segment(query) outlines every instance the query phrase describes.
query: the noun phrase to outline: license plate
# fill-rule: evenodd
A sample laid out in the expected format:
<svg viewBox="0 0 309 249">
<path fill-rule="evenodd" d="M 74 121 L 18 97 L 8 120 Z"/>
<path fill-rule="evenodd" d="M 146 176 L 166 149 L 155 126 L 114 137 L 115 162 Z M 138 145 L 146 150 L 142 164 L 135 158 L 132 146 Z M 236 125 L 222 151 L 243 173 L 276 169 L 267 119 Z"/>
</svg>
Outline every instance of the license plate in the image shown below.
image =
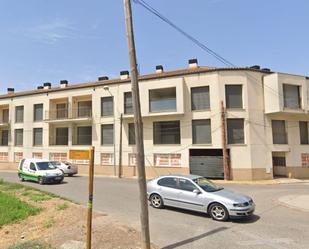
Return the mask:
<svg viewBox="0 0 309 249">
<path fill-rule="evenodd" d="M 55 177 L 55 180 L 60 180 L 62 178 L 60 177 Z"/>
</svg>

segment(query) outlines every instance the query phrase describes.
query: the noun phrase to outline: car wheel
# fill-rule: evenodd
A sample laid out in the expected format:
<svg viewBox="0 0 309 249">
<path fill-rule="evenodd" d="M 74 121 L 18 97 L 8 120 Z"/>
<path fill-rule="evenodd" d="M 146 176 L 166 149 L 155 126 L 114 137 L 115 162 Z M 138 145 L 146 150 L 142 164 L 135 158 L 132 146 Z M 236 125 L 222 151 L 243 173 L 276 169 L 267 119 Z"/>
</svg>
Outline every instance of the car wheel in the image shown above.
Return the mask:
<svg viewBox="0 0 309 249">
<path fill-rule="evenodd" d="M 43 183 L 43 178 L 41 177 L 38 178 L 38 183 L 41 185 L 43 185 L 44 181 Z"/>
<path fill-rule="evenodd" d="M 214 203 L 210 205 L 209 210 L 209 214 L 212 218 L 213 219 L 219 221 L 224 221 L 228 220 L 229 216 L 227 209 L 221 204 L 217 203 Z"/>
<path fill-rule="evenodd" d="M 163 208 L 164 204 L 163 205 L 163 201 L 160 195 L 156 194 L 152 194 L 150 198 L 151 205 L 155 208 L 159 208 L 157 209 Z"/>
</svg>

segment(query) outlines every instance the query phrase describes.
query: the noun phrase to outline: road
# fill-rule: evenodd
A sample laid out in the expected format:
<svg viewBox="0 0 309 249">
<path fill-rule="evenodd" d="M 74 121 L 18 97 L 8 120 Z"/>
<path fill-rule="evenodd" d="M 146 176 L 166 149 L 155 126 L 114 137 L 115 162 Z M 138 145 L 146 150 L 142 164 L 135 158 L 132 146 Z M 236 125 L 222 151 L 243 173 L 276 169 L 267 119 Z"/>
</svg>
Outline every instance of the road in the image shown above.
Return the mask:
<svg viewBox="0 0 309 249">
<path fill-rule="evenodd" d="M 256 203 L 256 214 L 251 219 L 225 222 L 215 222 L 206 215 L 169 208 L 159 210 L 149 207 L 150 217 L 151 240 L 164 249 L 204 248 L 211 249 L 300 249 L 309 249 L 309 213 L 286 207 L 276 202 L 279 197 L 292 194 L 309 194 L 309 184 L 303 183 L 297 184 L 263 185 L 242 185 L 228 184 L 224 186 L 252 197 Z M 94 209 L 105 213 L 117 220 L 139 230 L 139 213 L 137 180 L 131 179 L 119 179 L 95 177 Z M 85 205 L 87 200 L 87 177 L 78 176 L 71 178 L 65 178 L 65 182 L 60 185 L 39 185 L 35 183 L 26 182 L 25 184 L 63 196 Z M 0 178 L 14 182 L 18 181 L 16 174 L 7 172 L 0 172 Z"/>
</svg>

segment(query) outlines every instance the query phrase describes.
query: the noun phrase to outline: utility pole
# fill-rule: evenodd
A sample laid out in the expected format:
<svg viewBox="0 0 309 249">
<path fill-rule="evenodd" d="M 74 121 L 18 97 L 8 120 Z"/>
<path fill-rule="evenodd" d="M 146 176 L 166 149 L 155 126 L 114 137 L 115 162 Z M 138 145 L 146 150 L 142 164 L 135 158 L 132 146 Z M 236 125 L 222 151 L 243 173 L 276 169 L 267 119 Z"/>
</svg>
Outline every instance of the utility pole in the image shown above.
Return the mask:
<svg viewBox="0 0 309 249">
<path fill-rule="evenodd" d="M 129 55 L 131 70 L 131 81 L 134 116 L 135 130 L 135 135 L 137 155 L 136 155 L 138 171 L 138 180 L 140 195 L 140 202 L 141 212 L 140 216 L 141 224 L 141 229 L 142 249 L 150 249 L 150 241 L 149 222 L 148 205 L 146 183 L 145 165 L 144 156 L 143 131 L 143 126 L 140 105 L 138 78 L 137 66 L 133 28 L 132 17 L 131 0 L 124 0 L 125 14 L 126 27 L 128 44 Z"/>
<path fill-rule="evenodd" d="M 122 131 L 123 119 L 123 115 L 121 112 L 120 119 L 120 134 L 119 149 L 119 161 L 118 174 L 118 178 L 121 178 L 122 176 Z"/>
<path fill-rule="evenodd" d="M 224 172 L 224 178 L 225 180 L 229 180 L 231 179 L 230 176 L 229 159 L 227 148 L 226 128 L 225 110 L 223 101 L 221 101 L 221 122 L 222 138 L 223 154 Z"/>
<path fill-rule="evenodd" d="M 94 147 L 92 146 L 89 151 L 89 173 L 88 192 L 89 190 L 88 202 L 87 209 L 88 207 L 87 218 L 87 234 L 86 249 L 91 249 L 92 228 L 92 216 L 93 196 L 93 190 L 94 170 Z"/>
</svg>

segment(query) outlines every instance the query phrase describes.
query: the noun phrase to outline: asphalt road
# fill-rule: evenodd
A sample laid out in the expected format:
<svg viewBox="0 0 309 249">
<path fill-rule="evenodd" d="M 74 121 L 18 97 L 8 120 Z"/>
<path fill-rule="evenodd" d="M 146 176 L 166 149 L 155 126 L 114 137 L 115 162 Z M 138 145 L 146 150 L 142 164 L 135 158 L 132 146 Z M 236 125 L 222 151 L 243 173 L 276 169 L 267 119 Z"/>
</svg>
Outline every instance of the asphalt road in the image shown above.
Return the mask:
<svg viewBox="0 0 309 249">
<path fill-rule="evenodd" d="M 165 209 L 159 210 L 149 207 L 150 217 L 151 240 L 162 248 L 169 249 L 197 248 L 202 249 L 267 249 L 309 249 L 309 212 L 305 212 L 283 206 L 276 201 L 279 197 L 292 194 L 309 194 L 309 184 L 299 183 L 297 184 L 263 185 L 238 185 L 229 184 L 224 186 L 252 197 L 257 205 L 255 215 L 251 219 L 225 222 L 215 222 L 206 215 L 174 209 Z M 139 218 L 138 189 L 136 180 L 128 179 L 119 179 L 95 177 L 94 209 L 104 212 L 113 218 L 139 230 Z M 62 185 L 40 185 L 28 182 L 26 184 L 66 197 L 85 205 L 87 200 L 87 177 L 66 178 Z M 14 182 L 18 181 L 16 174 L 5 172 L 0 172 L 0 178 Z"/>
</svg>

